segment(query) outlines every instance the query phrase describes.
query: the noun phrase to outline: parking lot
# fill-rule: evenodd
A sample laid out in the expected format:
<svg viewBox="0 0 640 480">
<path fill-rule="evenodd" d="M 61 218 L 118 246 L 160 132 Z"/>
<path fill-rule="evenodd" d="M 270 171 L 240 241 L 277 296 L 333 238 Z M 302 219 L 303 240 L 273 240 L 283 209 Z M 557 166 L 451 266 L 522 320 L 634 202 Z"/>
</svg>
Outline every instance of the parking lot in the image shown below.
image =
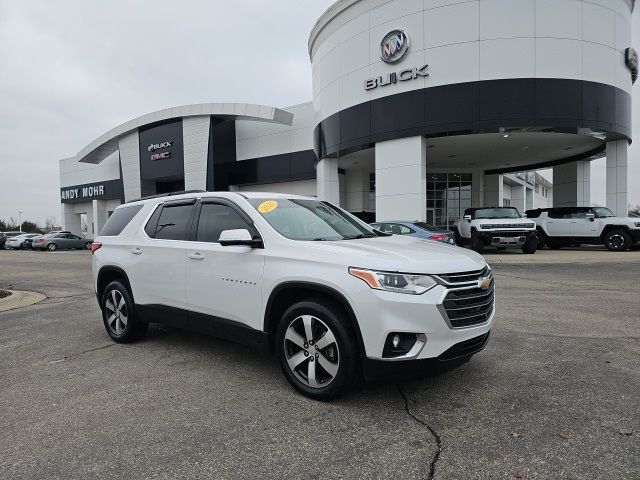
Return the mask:
<svg viewBox="0 0 640 480">
<path fill-rule="evenodd" d="M 562 250 L 525 255 L 508 252 L 486 255 L 496 274 L 498 315 L 489 345 L 468 364 L 442 376 L 413 382 L 367 385 L 332 403 L 318 403 L 296 394 L 287 384 L 275 360 L 247 348 L 179 330 L 152 327 L 145 341 L 128 345 L 115 344 L 106 336 L 92 289 L 89 252 L 60 252 L 0 251 L 0 288 L 42 292 L 49 298 L 33 306 L 0 313 L 0 478 L 307 478 L 388 478 L 495 479 L 508 478 L 640 479 L 640 251 L 617 253 L 596 249 Z"/>
</svg>

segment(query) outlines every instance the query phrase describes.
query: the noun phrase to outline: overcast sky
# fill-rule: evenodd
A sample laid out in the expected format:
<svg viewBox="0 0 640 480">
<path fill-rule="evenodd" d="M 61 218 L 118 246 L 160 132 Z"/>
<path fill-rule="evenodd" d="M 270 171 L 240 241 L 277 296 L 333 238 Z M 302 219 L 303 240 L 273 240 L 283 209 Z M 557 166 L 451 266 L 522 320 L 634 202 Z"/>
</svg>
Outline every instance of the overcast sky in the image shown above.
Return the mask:
<svg viewBox="0 0 640 480">
<path fill-rule="evenodd" d="M 175 105 L 212 102 L 237 102 L 285 106 L 311 101 L 311 72 L 307 49 L 308 35 L 317 18 L 334 0 L 209 0 L 171 1 L 113 0 L 98 2 L 82 0 L 0 0 L 0 219 L 18 218 L 18 211 L 23 211 L 23 218 L 43 222 L 46 217 L 60 217 L 58 160 L 74 155 L 95 138 L 117 125 L 140 115 Z M 631 151 L 630 200 L 640 204 L 640 147 L 634 146 Z M 604 178 L 603 161 L 593 164 L 593 200 L 604 203 Z M 634 115 L 635 139 L 640 143 L 640 80 L 635 87 Z M 639 51 L 640 15 L 636 12 L 634 19 L 634 44 Z"/>
</svg>

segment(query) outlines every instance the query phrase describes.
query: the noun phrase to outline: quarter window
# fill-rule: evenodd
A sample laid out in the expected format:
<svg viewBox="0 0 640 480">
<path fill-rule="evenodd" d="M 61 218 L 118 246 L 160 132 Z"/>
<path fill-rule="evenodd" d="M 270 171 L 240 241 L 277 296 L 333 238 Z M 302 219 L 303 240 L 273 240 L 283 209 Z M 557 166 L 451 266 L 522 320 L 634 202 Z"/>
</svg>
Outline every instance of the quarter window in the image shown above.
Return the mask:
<svg viewBox="0 0 640 480">
<path fill-rule="evenodd" d="M 194 206 L 193 204 L 184 205 L 166 206 L 162 210 L 156 229 L 155 236 L 156 239 L 181 240 L 187 240 L 188 236 L 188 230 Z"/>
<path fill-rule="evenodd" d="M 116 236 L 120 234 L 129 223 L 142 208 L 142 205 L 137 205 L 135 206 L 122 207 L 115 210 L 106 223 L 100 232 L 100 236 Z"/>
<path fill-rule="evenodd" d="M 247 229 L 251 231 L 251 227 L 234 209 L 229 206 L 221 204 L 208 204 L 206 203 L 202 205 L 198 224 L 196 240 L 202 242 L 208 242 L 215 243 L 219 242 L 220 235 L 224 230 Z"/>
</svg>

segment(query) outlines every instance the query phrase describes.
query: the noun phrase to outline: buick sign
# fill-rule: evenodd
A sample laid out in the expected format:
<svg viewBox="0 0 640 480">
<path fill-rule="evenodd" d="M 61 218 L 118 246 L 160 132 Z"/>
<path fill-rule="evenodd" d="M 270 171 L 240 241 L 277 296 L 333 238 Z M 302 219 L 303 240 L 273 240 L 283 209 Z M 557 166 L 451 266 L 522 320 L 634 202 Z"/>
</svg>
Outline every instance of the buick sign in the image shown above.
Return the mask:
<svg viewBox="0 0 640 480">
<path fill-rule="evenodd" d="M 160 149 L 168 148 L 173 146 L 173 141 L 167 141 L 157 144 L 151 144 L 147 147 L 149 152 L 153 152 Z"/>
<path fill-rule="evenodd" d="M 380 46 L 381 50 L 380 54 L 383 61 L 389 64 L 394 64 L 402 61 L 409 51 L 409 38 L 403 30 L 394 30 L 386 35 L 383 39 Z"/>
</svg>

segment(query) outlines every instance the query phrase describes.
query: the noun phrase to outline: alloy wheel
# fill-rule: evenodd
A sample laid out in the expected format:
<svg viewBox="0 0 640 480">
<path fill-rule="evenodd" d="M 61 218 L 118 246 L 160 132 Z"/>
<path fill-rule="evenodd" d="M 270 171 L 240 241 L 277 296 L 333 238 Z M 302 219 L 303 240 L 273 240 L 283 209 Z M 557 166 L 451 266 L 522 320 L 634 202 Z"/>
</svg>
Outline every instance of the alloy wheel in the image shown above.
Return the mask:
<svg viewBox="0 0 640 480">
<path fill-rule="evenodd" d="M 335 378 L 340 368 L 340 355 L 338 345 L 334 334 L 325 322 L 312 315 L 302 315 L 292 320 L 287 328 L 284 340 L 284 353 L 288 366 L 297 379 L 305 385 L 312 388 L 322 388 L 328 386 Z"/>
<path fill-rule="evenodd" d="M 126 303 L 123 294 L 114 288 L 110 293 L 105 303 L 105 315 L 108 315 L 106 322 L 108 327 L 115 335 L 120 336 L 125 332 L 128 321 L 128 312 Z"/>
<path fill-rule="evenodd" d="M 614 234 L 609 237 L 609 244 L 612 248 L 617 249 L 622 249 L 625 243 L 625 240 L 623 236 L 619 234 Z"/>
</svg>

